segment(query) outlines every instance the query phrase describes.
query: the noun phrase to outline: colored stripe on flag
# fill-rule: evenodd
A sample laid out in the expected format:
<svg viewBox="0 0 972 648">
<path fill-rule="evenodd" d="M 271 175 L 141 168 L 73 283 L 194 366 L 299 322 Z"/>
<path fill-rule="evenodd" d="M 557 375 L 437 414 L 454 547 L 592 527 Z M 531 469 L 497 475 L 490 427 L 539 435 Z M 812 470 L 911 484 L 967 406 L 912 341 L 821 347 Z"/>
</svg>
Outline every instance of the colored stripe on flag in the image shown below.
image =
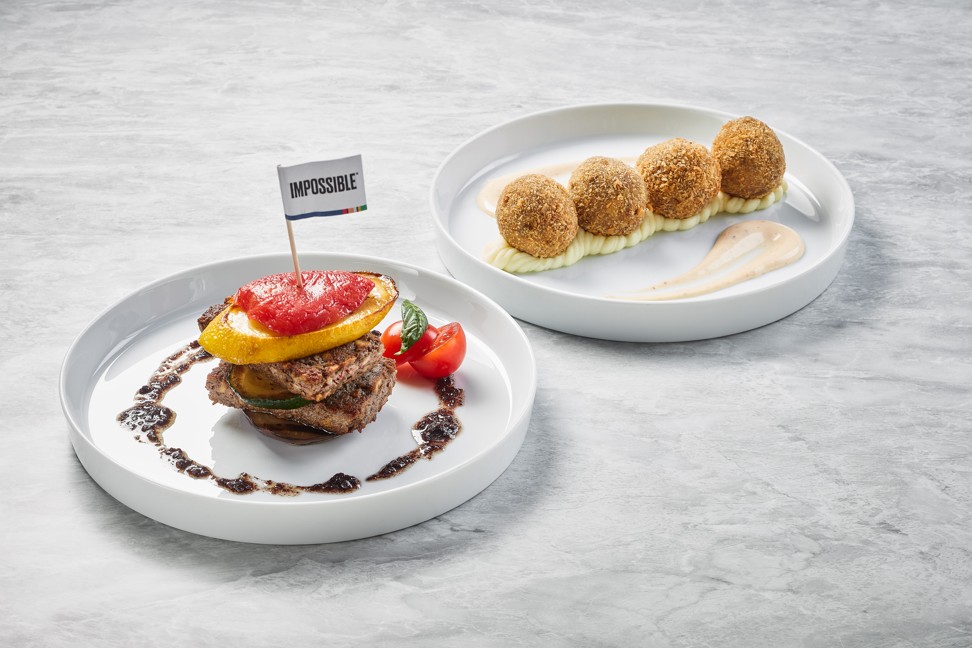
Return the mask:
<svg viewBox="0 0 972 648">
<path fill-rule="evenodd" d="M 312 212 L 304 214 L 292 215 L 286 215 L 286 219 L 291 221 L 314 217 L 321 217 L 334 216 L 364 211 L 367 209 L 367 205 L 360 205 L 360 206 L 344 209 L 319 212 Z"/>
</svg>

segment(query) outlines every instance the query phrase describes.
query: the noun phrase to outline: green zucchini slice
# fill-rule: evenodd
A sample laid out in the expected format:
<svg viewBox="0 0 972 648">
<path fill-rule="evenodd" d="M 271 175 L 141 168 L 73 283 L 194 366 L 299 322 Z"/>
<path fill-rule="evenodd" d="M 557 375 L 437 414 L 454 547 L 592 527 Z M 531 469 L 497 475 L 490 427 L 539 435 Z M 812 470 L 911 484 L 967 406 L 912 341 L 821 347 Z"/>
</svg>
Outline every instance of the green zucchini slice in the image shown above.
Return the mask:
<svg viewBox="0 0 972 648">
<path fill-rule="evenodd" d="M 272 409 L 287 410 L 299 408 L 312 403 L 312 401 L 291 393 L 273 384 L 257 373 L 251 370 L 245 365 L 234 365 L 228 376 L 229 385 L 238 396 L 249 406 L 264 409 Z"/>
</svg>

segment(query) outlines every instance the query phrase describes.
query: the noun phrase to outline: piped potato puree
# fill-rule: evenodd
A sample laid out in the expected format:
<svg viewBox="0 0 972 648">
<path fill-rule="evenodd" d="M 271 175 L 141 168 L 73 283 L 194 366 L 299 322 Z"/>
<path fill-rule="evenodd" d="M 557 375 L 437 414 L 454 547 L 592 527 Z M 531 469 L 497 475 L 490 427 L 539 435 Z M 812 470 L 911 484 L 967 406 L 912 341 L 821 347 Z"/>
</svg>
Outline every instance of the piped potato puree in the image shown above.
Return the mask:
<svg viewBox="0 0 972 648">
<path fill-rule="evenodd" d="M 586 256 L 611 254 L 633 246 L 660 232 L 684 231 L 706 222 L 713 216 L 721 214 L 733 214 L 744 215 L 765 209 L 783 200 L 787 190 L 787 183 L 783 181 L 770 194 L 758 199 L 745 199 L 721 193 L 701 211 L 686 219 L 665 218 L 646 210 L 644 219 L 638 228 L 630 234 L 609 236 L 594 234 L 580 228 L 566 251 L 554 257 L 540 258 L 512 247 L 501 237 L 488 244 L 483 252 L 483 259 L 493 266 L 511 273 L 528 273 L 556 269 L 572 265 Z"/>
</svg>

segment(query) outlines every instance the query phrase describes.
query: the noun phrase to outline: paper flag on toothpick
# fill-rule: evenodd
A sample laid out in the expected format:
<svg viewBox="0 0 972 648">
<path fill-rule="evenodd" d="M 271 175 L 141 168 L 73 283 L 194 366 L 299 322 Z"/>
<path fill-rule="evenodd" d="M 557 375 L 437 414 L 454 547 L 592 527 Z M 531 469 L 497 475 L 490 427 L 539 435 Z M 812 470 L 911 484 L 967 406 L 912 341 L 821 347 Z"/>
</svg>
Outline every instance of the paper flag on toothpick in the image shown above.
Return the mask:
<svg viewBox="0 0 972 648">
<path fill-rule="evenodd" d="M 277 166 L 285 216 L 288 221 L 321 216 L 331 216 L 359 212 L 367 209 L 361 154 L 340 159 L 311 162 L 288 167 Z"/>
</svg>

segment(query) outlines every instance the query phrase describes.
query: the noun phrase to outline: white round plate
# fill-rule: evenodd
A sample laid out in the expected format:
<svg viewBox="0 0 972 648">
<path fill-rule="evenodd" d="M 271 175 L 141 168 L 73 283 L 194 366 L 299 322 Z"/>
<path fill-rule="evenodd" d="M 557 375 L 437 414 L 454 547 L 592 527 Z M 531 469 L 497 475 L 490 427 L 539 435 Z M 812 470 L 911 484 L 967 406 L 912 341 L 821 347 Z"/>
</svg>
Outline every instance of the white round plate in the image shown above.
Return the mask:
<svg viewBox="0 0 972 648">
<path fill-rule="evenodd" d="M 481 259 L 484 246 L 499 238 L 495 220 L 478 209 L 475 197 L 490 179 L 581 160 L 597 155 L 633 160 L 649 146 L 676 136 L 709 145 L 723 124 L 736 116 L 705 109 L 667 104 L 578 105 L 537 113 L 496 126 L 466 141 L 443 162 L 432 181 L 431 198 L 439 254 L 452 275 L 488 295 L 515 317 L 555 330 L 590 337 L 623 341 L 652 342 L 690 341 L 732 334 L 765 325 L 797 311 L 821 294 L 835 277 L 841 265 L 854 218 L 854 200 L 847 182 L 829 161 L 802 142 L 774 128 L 786 151 L 788 190 L 785 202 L 746 216 L 717 215 L 698 227 L 682 232 L 661 232 L 633 247 L 611 255 L 588 257 L 569 267 L 544 272 L 516 275 L 494 268 Z M 713 294 L 668 302 L 642 302 L 608 297 L 674 277 L 700 262 L 720 232 L 731 224 L 748 219 L 776 220 L 796 230 L 806 243 L 806 254 L 797 263 Z M 568 174 L 554 177 L 566 186 Z"/>
<path fill-rule="evenodd" d="M 261 492 L 237 496 L 208 479 L 194 479 L 178 471 L 153 444 L 136 440 L 134 433 L 117 422 L 115 416 L 133 404 L 134 395 L 166 357 L 199 336 L 196 319 L 209 305 L 220 302 L 252 279 L 294 269 L 289 255 L 272 255 L 229 260 L 184 271 L 147 286 L 107 309 L 80 334 L 66 355 L 61 374 L 61 399 L 76 454 L 94 480 L 123 504 L 164 524 L 207 536 L 254 543 L 297 544 L 343 541 L 386 533 L 428 520 L 462 503 L 482 491 L 508 467 L 521 446 L 529 421 L 536 388 L 536 370 L 532 351 L 520 327 L 498 305 L 452 278 L 398 262 L 350 255 L 306 253 L 300 258 L 303 269 L 369 270 L 393 276 L 403 299 L 411 299 L 424 309 L 432 324 L 460 321 L 467 335 L 467 357 L 456 374 L 456 384 L 465 390 L 465 403 L 455 410 L 463 425 L 460 435 L 429 461 L 420 460 L 398 476 L 374 482 L 364 480 L 391 460 L 417 447 L 411 435 L 412 424 L 439 406 L 432 382 L 416 376 L 399 381 L 376 421 L 362 430 L 311 446 L 297 447 L 264 437 L 251 428 L 240 411 L 211 404 L 203 384 L 216 360 L 199 363 L 182 376 L 183 382 L 166 395 L 162 403 L 176 412 L 175 424 L 164 432 L 166 446 L 178 447 L 222 477 L 234 478 L 243 472 L 265 480 L 301 485 L 317 484 L 342 471 L 361 479 L 361 489 L 345 494 L 302 493 L 292 498 Z M 397 304 L 378 329 L 401 317 Z"/>
</svg>

